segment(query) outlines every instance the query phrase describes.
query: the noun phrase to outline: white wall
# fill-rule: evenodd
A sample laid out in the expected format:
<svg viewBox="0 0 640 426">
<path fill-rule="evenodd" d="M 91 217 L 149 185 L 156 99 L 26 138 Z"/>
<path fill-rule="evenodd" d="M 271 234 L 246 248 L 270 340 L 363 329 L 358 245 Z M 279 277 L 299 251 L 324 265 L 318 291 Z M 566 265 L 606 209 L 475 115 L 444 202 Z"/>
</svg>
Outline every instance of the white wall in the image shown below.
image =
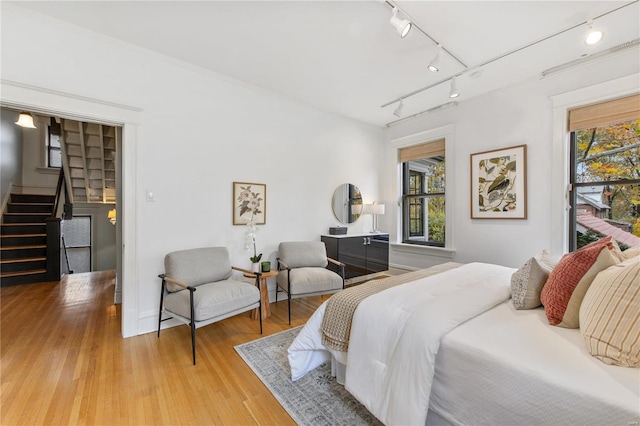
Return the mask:
<svg viewBox="0 0 640 426">
<path fill-rule="evenodd" d="M 50 118 L 34 114 L 34 122 L 36 129 L 23 128 L 23 148 L 24 152 L 22 168 L 22 178 L 23 192 L 27 193 L 46 194 L 54 195 L 59 175 L 59 169 L 47 169 L 46 158 L 47 153 L 45 147 L 49 122 Z"/>
<path fill-rule="evenodd" d="M 18 117 L 18 113 L 10 110 L 2 109 L 0 113 L 0 203 L 4 203 L 11 189 L 11 185 L 21 185 L 22 179 L 20 166 L 22 163 L 23 152 L 22 147 L 22 129 L 14 124 Z"/>
<path fill-rule="evenodd" d="M 267 185 L 266 225 L 260 227 L 257 239 L 258 248 L 268 260 L 275 261 L 278 242 L 290 240 L 315 240 L 336 222 L 331 209 L 332 192 L 341 183 L 352 182 L 361 189 L 366 203 L 375 199 L 378 193 L 378 164 L 381 157 L 384 137 L 382 130 L 305 106 L 229 79 L 167 59 L 145 51 L 3 5 L 2 18 L 2 78 L 52 90 L 141 108 L 135 138 L 137 144 L 132 151 L 135 158 L 135 217 L 124 217 L 125 229 L 135 233 L 135 247 L 126 246 L 125 257 L 135 253 L 137 277 L 123 286 L 136 286 L 137 333 L 152 331 L 156 324 L 160 285 L 157 275 L 163 271 L 163 257 L 168 251 L 211 245 L 223 245 L 229 248 L 233 264 L 249 268 L 249 253 L 243 249 L 244 227 L 232 225 L 232 181 L 263 183 Z M 350 226 L 350 232 L 360 232 L 367 223 L 359 221 Z M 145 202 L 146 189 L 155 192 L 155 202 Z M 42 40 L 61 49 L 40 49 Z M 24 55 L 25 51 L 37 51 L 40 55 Z M 127 228 L 127 223 L 136 225 L 135 229 Z M 127 144 L 126 130 L 123 145 Z"/>
<path fill-rule="evenodd" d="M 562 148 L 554 145 L 554 120 L 552 96 L 639 72 L 640 52 L 636 49 L 587 66 L 582 66 L 565 73 L 525 83 L 469 100 L 461 97 L 459 106 L 399 125 L 388 130 L 386 154 L 387 158 L 396 158 L 394 142 L 430 130 L 450 126 L 453 134 L 453 147 L 447 146 L 447 180 L 448 206 L 453 210 L 446 218 L 453 226 L 453 239 L 450 247 L 455 251 L 454 260 L 460 262 L 482 261 L 517 267 L 542 249 L 551 249 L 559 257 L 565 236 L 563 228 L 565 214 L 562 198 L 566 182 L 563 177 L 568 164 Z M 528 219 L 524 220 L 470 220 L 470 191 L 469 154 L 521 144 L 527 144 L 527 166 Z M 435 248 L 423 253 L 417 250 L 407 253 L 401 244 L 392 249 L 390 260 L 392 264 L 416 267 L 423 267 L 449 260 L 448 253 L 439 253 Z M 396 164 L 390 161 L 384 164 L 381 174 L 381 191 L 387 203 L 394 205 L 398 199 Z M 394 209 L 381 218 L 386 229 L 395 230 L 397 218 Z M 401 235 L 394 231 L 391 237 L 394 242 L 401 241 Z M 635 91 L 640 90 L 640 80 L 636 77 Z M 612 90 L 611 96 L 619 95 Z"/>
</svg>

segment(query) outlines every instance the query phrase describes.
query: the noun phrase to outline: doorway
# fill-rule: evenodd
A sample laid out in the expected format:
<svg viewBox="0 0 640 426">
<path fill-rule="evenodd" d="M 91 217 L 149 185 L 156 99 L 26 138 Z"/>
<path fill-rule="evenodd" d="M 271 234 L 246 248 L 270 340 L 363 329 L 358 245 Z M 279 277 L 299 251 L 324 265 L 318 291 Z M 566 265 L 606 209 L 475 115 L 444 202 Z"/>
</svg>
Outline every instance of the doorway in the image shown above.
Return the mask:
<svg viewBox="0 0 640 426">
<path fill-rule="evenodd" d="M 4 80 L 0 82 L 1 90 L 0 107 L 29 111 L 39 115 L 58 116 L 69 119 L 101 123 L 118 126 L 122 136 L 118 144 L 118 177 L 116 210 L 118 211 L 116 229 L 116 267 L 121 295 L 122 337 L 130 337 L 138 334 L 139 310 L 136 284 L 137 270 L 136 230 L 136 201 L 135 192 L 137 153 L 136 154 L 137 127 L 140 122 L 142 109 L 135 107 L 63 92 L 35 86 Z"/>
</svg>

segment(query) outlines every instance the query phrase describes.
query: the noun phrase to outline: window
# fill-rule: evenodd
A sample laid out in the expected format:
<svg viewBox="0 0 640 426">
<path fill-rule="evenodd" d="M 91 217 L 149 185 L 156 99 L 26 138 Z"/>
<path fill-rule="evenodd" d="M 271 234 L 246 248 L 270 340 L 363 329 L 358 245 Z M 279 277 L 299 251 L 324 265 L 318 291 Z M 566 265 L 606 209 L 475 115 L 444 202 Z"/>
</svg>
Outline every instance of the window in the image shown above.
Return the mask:
<svg viewBox="0 0 640 426">
<path fill-rule="evenodd" d="M 47 167 L 52 168 L 62 168 L 62 159 L 60 141 L 60 125 L 53 121 L 51 125 L 48 126 L 47 137 Z"/>
<path fill-rule="evenodd" d="M 570 132 L 571 149 L 570 161 L 571 207 L 569 245 L 570 252 L 604 236 L 612 235 L 624 251 L 628 247 L 640 244 L 640 96 L 632 96 L 617 100 L 590 106 L 570 111 Z M 631 106 L 631 113 L 627 112 Z"/>
<path fill-rule="evenodd" d="M 444 247 L 445 243 L 445 170 L 444 140 L 437 141 L 401 149 L 399 155 L 402 164 L 403 232 L 403 243 L 426 245 Z"/>
</svg>

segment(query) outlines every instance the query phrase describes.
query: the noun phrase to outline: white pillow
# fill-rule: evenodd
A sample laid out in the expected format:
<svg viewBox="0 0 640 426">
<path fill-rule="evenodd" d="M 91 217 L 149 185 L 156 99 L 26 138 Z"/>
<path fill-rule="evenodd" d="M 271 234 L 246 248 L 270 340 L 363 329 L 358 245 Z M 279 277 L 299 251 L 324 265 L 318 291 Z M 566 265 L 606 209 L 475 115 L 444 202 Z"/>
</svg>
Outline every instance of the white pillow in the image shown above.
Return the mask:
<svg viewBox="0 0 640 426">
<path fill-rule="evenodd" d="M 540 296 L 543 287 L 546 282 L 548 277 L 556 262 L 551 259 L 547 251 L 543 250 L 541 253 L 531 258 L 512 275 L 511 282 L 511 293 L 513 306 L 518 310 L 535 309 L 541 305 Z"/>
</svg>

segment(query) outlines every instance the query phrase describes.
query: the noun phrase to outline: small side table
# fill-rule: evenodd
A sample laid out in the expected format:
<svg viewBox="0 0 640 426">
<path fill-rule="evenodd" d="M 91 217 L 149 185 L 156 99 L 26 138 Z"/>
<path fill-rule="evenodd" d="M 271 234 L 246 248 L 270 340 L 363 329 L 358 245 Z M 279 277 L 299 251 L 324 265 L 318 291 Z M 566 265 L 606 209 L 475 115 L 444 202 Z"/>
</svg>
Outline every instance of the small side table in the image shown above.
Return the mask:
<svg viewBox="0 0 640 426">
<path fill-rule="evenodd" d="M 261 272 L 261 281 L 260 286 L 262 309 L 262 318 L 265 319 L 271 315 L 270 310 L 269 298 L 267 284 L 267 278 L 277 276 L 278 272 L 277 270 L 272 269 L 268 272 Z M 251 319 L 258 319 L 259 309 L 255 308 L 251 313 Z M 257 275 L 250 273 L 243 273 L 243 276 L 247 278 L 255 278 Z"/>
</svg>

